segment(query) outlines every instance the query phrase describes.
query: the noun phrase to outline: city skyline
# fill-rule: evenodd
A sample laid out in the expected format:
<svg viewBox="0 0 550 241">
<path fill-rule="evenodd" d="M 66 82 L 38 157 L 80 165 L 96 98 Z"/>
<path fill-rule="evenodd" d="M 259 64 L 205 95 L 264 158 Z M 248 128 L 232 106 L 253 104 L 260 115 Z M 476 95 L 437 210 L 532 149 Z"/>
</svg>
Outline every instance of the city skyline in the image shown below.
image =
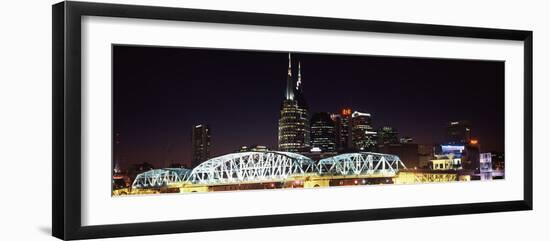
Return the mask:
<svg viewBox="0 0 550 241">
<path fill-rule="evenodd" d="M 114 156 L 124 166 L 147 161 L 161 167 L 172 161 L 191 163 L 191 126 L 206 123 L 211 127 L 212 157 L 234 151 L 244 145 L 266 145 L 272 148 L 277 146 L 277 120 L 287 81 L 288 52 L 270 52 L 124 46 L 115 46 L 113 50 L 114 122 L 114 131 L 119 134 Z M 446 125 L 451 121 L 468 119 L 472 122 L 472 136 L 479 139 L 484 150 L 504 151 L 504 66 L 502 62 L 487 61 L 428 59 L 394 57 L 292 53 L 296 65 L 300 64 L 305 98 L 308 102 L 310 116 L 318 112 L 335 112 L 344 107 L 372 114 L 374 127 L 392 126 L 403 136 L 412 136 L 417 144 L 436 144 L 444 141 Z M 236 138 L 239 142 L 230 142 Z"/>
</svg>

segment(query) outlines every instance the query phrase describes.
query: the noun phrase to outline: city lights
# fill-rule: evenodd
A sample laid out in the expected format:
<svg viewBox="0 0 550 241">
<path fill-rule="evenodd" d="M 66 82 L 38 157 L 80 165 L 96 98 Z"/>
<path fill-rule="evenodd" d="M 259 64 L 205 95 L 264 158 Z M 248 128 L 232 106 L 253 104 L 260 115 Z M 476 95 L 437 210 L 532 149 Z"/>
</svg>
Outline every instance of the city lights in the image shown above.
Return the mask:
<svg viewBox="0 0 550 241">
<path fill-rule="evenodd" d="M 340 75 L 331 76 L 331 81 L 320 81 L 310 55 L 288 53 L 288 67 L 285 79 L 286 54 L 277 53 L 277 62 L 273 62 L 278 82 L 269 88 L 273 95 L 253 105 L 246 105 L 257 100 L 244 100 L 237 103 L 238 107 L 222 112 L 200 111 L 209 108 L 210 101 L 229 109 L 230 98 L 238 99 L 242 93 L 240 89 L 225 97 L 225 90 L 204 89 L 203 93 L 188 93 L 178 105 L 171 103 L 181 96 L 165 98 L 170 104 L 163 103 L 152 105 L 149 111 L 165 104 L 169 114 L 142 123 L 124 122 L 130 127 L 139 126 L 141 131 L 116 130 L 112 171 L 112 195 L 121 195 L 164 193 L 184 193 L 249 190 L 254 189 L 315 188 L 342 186 L 383 185 L 504 179 L 504 154 L 487 148 L 487 135 L 480 135 L 480 125 L 471 120 L 453 119 L 457 116 L 472 117 L 463 111 L 450 111 L 440 117 L 436 109 L 432 117 L 427 111 L 413 118 L 411 114 L 418 109 L 434 108 L 431 103 L 416 106 L 399 97 L 373 99 L 369 95 L 377 95 L 380 88 L 367 88 L 368 91 L 351 93 L 355 85 L 340 85 Z M 121 169 L 119 162 L 130 156 L 137 157 L 131 152 L 144 153 L 139 149 L 154 145 L 155 161 L 131 162 Z M 130 104 L 126 108 L 136 111 L 122 114 L 116 118 L 139 116 L 135 112 L 144 111 L 150 106 Z M 182 104 L 199 105 L 192 114 L 171 122 L 170 117 L 178 118 L 183 115 L 180 111 Z M 230 89 L 239 81 L 219 82 L 220 86 Z M 395 105 L 407 106 L 406 114 L 394 112 Z M 172 89 L 166 89 L 150 84 L 154 88 L 163 89 L 159 93 L 167 94 Z M 344 89 L 343 95 L 332 94 L 332 89 Z M 120 148 L 127 143 L 139 138 L 145 140 Z M 183 156 L 177 161 L 164 156 L 169 155 Z M 156 145 L 164 136 L 170 136 L 165 143 Z M 244 111 L 264 111 L 263 115 Z M 391 95 L 393 90 L 388 88 L 385 95 Z M 191 120 L 180 125 L 181 120 L 187 118 Z M 407 89 L 397 95 L 408 95 Z M 215 95 L 224 95 L 225 98 L 216 99 Z M 232 69 L 223 74 L 239 72 Z M 280 99 L 271 101 L 276 93 Z M 269 64 L 263 64 L 260 68 L 269 68 Z M 128 128 L 117 122 L 115 126 Z M 224 75 L 217 80 L 229 78 Z M 263 107 L 269 100 L 271 105 Z M 261 82 L 257 87 L 268 83 Z M 243 118 L 249 115 L 254 118 Z M 365 85 L 371 84 L 365 80 Z"/>
</svg>

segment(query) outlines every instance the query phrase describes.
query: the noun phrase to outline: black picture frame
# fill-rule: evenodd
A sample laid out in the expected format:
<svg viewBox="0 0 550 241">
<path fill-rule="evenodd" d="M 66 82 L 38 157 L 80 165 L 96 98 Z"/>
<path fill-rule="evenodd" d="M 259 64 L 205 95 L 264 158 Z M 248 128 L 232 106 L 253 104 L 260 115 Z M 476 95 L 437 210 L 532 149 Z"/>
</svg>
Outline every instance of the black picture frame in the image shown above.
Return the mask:
<svg viewBox="0 0 550 241">
<path fill-rule="evenodd" d="M 528 31 L 421 24 L 298 16 L 222 11 L 176 8 L 66 1 L 55 4 L 52 8 L 53 39 L 52 44 L 53 113 L 52 218 L 52 235 L 61 239 L 80 239 L 191 232 L 298 225 L 435 216 L 526 210 L 532 210 L 533 199 L 532 178 L 532 75 L 533 32 Z M 523 199 L 499 202 L 395 208 L 290 214 L 192 220 L 89 226 L 81 226 L 81 136 L 81 20 L 82 16 L 94 16 L 220 23 L 339 30 L 361 31 L 387 33 L 423 35 L 523 41 L 524 45 L 524 188 Z"/>
</svg>

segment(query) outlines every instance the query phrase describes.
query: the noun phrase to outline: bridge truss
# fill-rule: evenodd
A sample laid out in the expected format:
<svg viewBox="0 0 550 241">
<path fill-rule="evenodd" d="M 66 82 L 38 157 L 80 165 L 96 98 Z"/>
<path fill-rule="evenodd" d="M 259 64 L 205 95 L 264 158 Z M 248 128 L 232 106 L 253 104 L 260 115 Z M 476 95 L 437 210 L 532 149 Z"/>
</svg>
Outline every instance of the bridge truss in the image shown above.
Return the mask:
<svg viewBox="0 0 550 241">
<path fill-rule="evenodd" d="M 398 156 L 386 154 L 366 152 L 360 152 L 358 153 L 347 153 L 320 160 L 318 164 L 318 168 L 319 174 L 342 175 L 370 175 L 391 176 L 395 176 L 399 170 L 400 167 L 406 169 L 406 167 Z"/>
<path fill-rule="evenodd" d="M 307 157 L 299 154 L 288 152 L 268 151 L 266 152 L 242 152 L 229 154 L 211 159 L 204 162 L 195 167 L 187 180 L 196 184 L 235 184 L 239 183 L 268 181 L 281 180 L 296 174 L 304 174 L 318 171 L 314 161 Z"/>
<path fill-rule="evenodd" d="M 191 172 L 191 170 L 183 168 L 164 168 L 162 169 L 155 169 L 138 174 L 132 184 L 132 188 L 157 188 L 165 186 L 166 184 L 184 181 L 186 180 Z"/>
<path fill-rule="evenodd" d="M 341 176 L 354 175 L 360 175 L 366 177 L 391 177 L 396 175 L 401 167 L 407 169 L 398 156 L 385 154 L 365 152 L 343 154 L 320 160 L 318 163 L 307 157 L 296 153 L 275 151 L 252 151 L 228 154 L 210 159 L 200 164 L 191 170 L 182 168 L 173 168 L 155 169 L 139 174 L 132 184 L 132 188 L 157 188 L 172 184 L 186 182 L 193 184 L 211 185 L 230 184 L 255 183 L 278 181 L 283 181 L 291 176 L 302 175 L 337 175 Z"/>
</svg>

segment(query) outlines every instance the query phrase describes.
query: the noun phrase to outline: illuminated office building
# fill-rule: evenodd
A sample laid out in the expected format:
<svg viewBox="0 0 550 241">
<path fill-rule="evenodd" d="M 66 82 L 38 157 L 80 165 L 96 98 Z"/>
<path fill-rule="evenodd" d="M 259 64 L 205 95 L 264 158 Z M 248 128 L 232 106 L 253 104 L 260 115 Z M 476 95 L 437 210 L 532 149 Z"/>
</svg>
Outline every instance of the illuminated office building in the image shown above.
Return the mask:
<svg viewBox="0 0 550 241">
<path fill-rule="evenodd" d="M 343 108 L 336 114 L 331 114 L 331 118 L 335 124 L 336 142 L 336 149 L 339 151 L 345 151 L 349 150 L 353 148 L 352 141 L 352 137 L 351 133 L 352 133 L 351 127 L 352 109 L 350 108 Z"/>
<path fill-rule="evenodd" d="M 463 167 L 464 167 L 469 170 L 474 170 L 477 172 L 481 171 L 480 170 L 480 144 L 478 140 L 472 139 L 464 146 L 465 148 L 465 154 L 463 157 Z"/>
<path fill-rule="evenodd" d="M 473 139 L 471 135 L 472 131 L 472 127 L 470 121 L 454 121 L 449 123 L 447 127 L 447 142 L 452 145 L 458 145 L 463 146 L 462 161 L 463 168 L 477 172 L 479 172 L 480 168 L 480 144 L 477 139 Z"/>
<path fill-rule="evenodd" d="M 201 163 L 207 160 L 210 156 L 210 144 L 211 146 L 210 135 L 211 135 L 209 126 L 204 124 L 194 125 L 192 131 L 192 166 L 196 166 Z"/>
<path fill-rule="evenodd" d="M 492 165 L 493 165 L 492 169 L 501 171 L 505 169 L 504 154 L 503 152 L 490 152 L 492 153 L 491 155 Z"/>
<path fill-rule="evenodd" d="M 378 130 L 378 144 L 396 144 L 400 143 L 398 136 L 398 132 L 393 128 L 388 126 L 384 126 Z"/>
<path fill-rule="evenodd" d="M 311 121 L 311 148 L 319 148 L 321 152 L 334 152 L 336 149 L 336 143 L 335 128 L 334 123 L 329 114 L 325 112 L 322 112 L 313 114 Z"/>
<path fill-rule="evenodd" d="M 481 173 L 486 172 L 492 172 L 492 154 L 490 153 L 480 153 L 480 171 Z"/>
<path fill-rule="evenodd" d="M 278 148 L 280 151 L 299 152 L 309 151 L 310 147 L 310 126 L 309 121 L 308 108 L 303 95 L 303 85 L 301 77 L 301 63 L 298 64 L 298 77 L 296 83 L 292 77 L 292 65 L 291 56 L 289 52 L 289 61 L 287 79 L 286 83 L 285 98 L 282 104 L 280 112 L 280 116 L 278 124 Z"/>
<path fill-rule="evenodd" d="M 341 135 L 341 126 L 342 118 L 341 114 L 337 113 L 334 113 L 330 115 L 330 117 L 334 124 L 335 140 L 336 145 L 336 149 L 337 151 L 341 151 L 342 150 Z"/>
<path fill-rule="evenodd" d="M 447 142 L 451 144 L 467 144 L 470 142 L 471 138 L 471 124 L 467 121 L 453 121 L 448 124 L 447 129 Z"/>
<path fill-rule="evenodd" d="M 376 147 L 376 139 L 377 133 L 373 131 L 372 121 L 370 113 L 362 113 L 357 111 L 353 111 L 351 119 L 351 138 L 353 147 L 355 150 L 368 151 L 374 151 Z"/>
</svg>

